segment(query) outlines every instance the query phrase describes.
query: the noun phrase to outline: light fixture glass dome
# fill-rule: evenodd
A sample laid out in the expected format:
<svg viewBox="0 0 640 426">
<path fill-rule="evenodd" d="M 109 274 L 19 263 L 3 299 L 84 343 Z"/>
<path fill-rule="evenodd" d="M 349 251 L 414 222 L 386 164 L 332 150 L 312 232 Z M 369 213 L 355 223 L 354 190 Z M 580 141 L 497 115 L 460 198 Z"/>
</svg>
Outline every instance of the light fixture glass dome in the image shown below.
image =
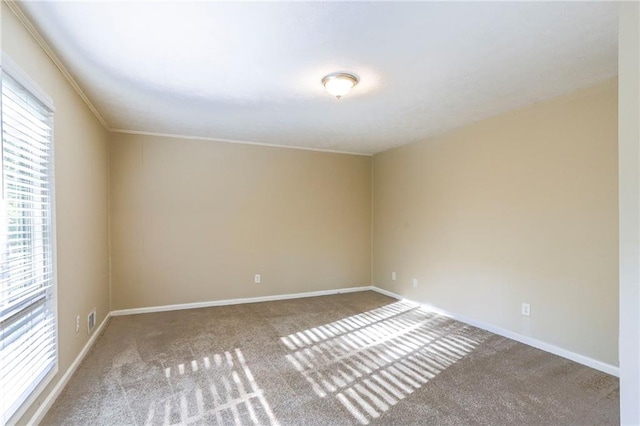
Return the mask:
<svg viewBox="0 0 640 426">
<path fill-rule="evenodd" d="M 333 73 L 335 74 L 330 74 L 324 77 L 322 81 L 323 84 L 328 93 L 335 97 L 339 99 L 343 96 L 347 94 L 358 82 L 358 78 L 354 75 L 346 73 Z"/>
</svg>

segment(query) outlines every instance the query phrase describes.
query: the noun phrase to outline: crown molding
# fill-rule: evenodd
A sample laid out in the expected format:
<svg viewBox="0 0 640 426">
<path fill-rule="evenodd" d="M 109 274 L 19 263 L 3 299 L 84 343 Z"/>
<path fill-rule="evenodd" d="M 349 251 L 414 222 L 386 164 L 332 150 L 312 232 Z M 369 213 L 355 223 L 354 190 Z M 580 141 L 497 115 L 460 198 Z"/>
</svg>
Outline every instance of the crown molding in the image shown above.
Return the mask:
<svg viewBox="0 0 640 426">
<path fill-rule="evenodd" d="M 335 150 L 289 145 L 275 144 L 228 139 L 199 136 L 191 136 L 187 135 L 152 132 L 131 130 L 125 129 L 112 128 L 108 129 L 113 133 L 117 133 L 146 136 L 163 137 L 177 139 L 197 140 L 224 143 L 259 146 L 275 148 L 279 148 L 301 150 L 336 154 L 349 155 L 372 157 L 374 154 Z"/>
<path fill-rule="evenodd" d="M 216 142 L 281 148 L 303 150 L 319 152 L 372 157 L 374 154 L 367 153 L 336 150 L 317 148 L 264 143 L 248 141 L 215 138 L 163 133 L 139 131 L 124 129 L 110 128 L 104 119 L 56 54 L 23 11 L 18 4 L 19 0 L 0 0 L 2 3 L 6 4 L 11 11 L 55 65 L 63 76 L 95 116 L 104 128 L 110 132 L 151 136 L 211 141 Z"/>
<path fill-rule="evenodd" d="M 18 5 L 17 0 L 2 0 L 8 7 L 47 55 L 58 69 L 63 76 L 88 107 L 105 129 L 110 130 L 106 122 L 67 69 L 35 27 Z"/>
</svg>

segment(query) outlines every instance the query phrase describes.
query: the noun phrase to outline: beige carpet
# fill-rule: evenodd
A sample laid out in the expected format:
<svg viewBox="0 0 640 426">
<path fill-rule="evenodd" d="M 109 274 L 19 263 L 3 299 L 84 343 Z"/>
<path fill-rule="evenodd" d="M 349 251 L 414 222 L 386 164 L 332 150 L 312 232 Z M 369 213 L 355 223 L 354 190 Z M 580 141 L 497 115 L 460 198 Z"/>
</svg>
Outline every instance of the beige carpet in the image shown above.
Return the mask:
<svg viewBox="0 0 640 426">
<path fill-rule="evenodd" d="M 47 425 L 210 424 L 239 425 L 342 425 L 377 424 L 400 425 L 598 425 L 619 424 L 619 379 L 567 360 L 369 291 L 324 297 L 148 314 L 113 318 L 42 423 Z"/>
</svg>

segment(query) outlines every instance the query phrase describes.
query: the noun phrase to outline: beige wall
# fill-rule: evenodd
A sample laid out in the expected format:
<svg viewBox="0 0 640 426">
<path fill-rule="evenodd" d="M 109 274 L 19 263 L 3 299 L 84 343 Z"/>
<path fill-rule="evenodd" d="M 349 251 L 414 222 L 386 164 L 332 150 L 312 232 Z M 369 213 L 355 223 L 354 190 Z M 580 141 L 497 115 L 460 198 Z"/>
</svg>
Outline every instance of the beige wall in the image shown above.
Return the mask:
<svg viewBox="0 0 640 426">
<path fill-rule="evenodd" d="M 57 238 L 58 291 L 59 373 L 22 418 L 29 419 L 42 401 L 65 372 L 87 342 L 86 317 L 93 308 L 97 308 L 97 323 L 102 322 L 109 310 L 108 231 L 107 213 L 108 179 L 108 134 L 52 62 L 5 4 L 2 1 L 2 50 L 7 54 L 53 99 L 56 110 L 54 119 L 56 214 Z M 79 333 L 75 333 L 75 316 L 80 314 L 82 327 Z"/>
<path fill-rule="evenodd" d="M 75 315 L 83 317 L 96 306 L 99 324 L 109 310 L 332 289 L 368 285 L 371 281 L 371 158 L 299 150 L 113 133 L 109 136 L 47 56 L 3 3 L 2 8 L 2 49 L 53 98 L 56 106 L 55 131 L 60 372 L 22 419 L 28 420 L 89 339 L 85 332 L 74 333 Z M 617 166 L 617 111 L 616 80 L 592 88 L 475 124 L 443 136 L 376 155 L 373 160 L 374 284 L 384 288 L 617 366 L 618 301 Z M 112 299 L 109 303 L 108 210 L 111 214 Z M 531 303 L 532 317 L 520 316 L 520 302 Z M 262 274 L 262 284 L 253 284 L 255 273 Z M 411 287 L 411 278 L 419 278 L 417 289 Z M 398 273 L 397 281 L 389 280 L 392 270 Z"/>
<path fill-rule="evenodd" d="M 609 81 L 601 85 L 480 122 L 436 138 L 384 152 L 374 157 L 374 284 L 412 299 L 431 304 L 454 313 L 520 333 L 612 365 L 618 365 L 618 238 L 617 197 L 617 81 Z M 525 318 L 520 312 L 522 302 L 531 303 L 531 318 Z M 411 278 L 419 278 L 418 288 L 412 288 Z M 391 281 L 391 271 L 397 272 L 397 281 Z"/>
<path fill-rule="evenodd" d="M 313 291 L 370 285 L 370 243 L 371 157 L 335 154 L 292 149 L 113 133 L 111 145 L 112 310 L 120 309 Z M 254 284 L 254 274 L 262 274 L 262 284 Z"/>
</svg>

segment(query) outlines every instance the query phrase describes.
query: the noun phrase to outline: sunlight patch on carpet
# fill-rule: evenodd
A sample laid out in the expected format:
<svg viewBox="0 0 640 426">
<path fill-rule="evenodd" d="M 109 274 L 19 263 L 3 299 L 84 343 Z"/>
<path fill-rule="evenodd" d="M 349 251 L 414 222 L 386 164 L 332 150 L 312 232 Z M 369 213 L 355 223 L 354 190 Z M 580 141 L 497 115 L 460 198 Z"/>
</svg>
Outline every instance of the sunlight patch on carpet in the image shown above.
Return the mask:
<svg viewBox="0 0 640 426">
<path fill-rule="evenodd" d="M 361 425 L 379 417 L 396 404 L 475 349 L 487 335 L 478 332 L 474 328 L 441 315 L 420 309 L 417 305 L 401 301 L 317 327 L 312 328 L 281 337 L 281 341 L 288 349 L 287 359 L 306 379 L 317 396 L 322 398 L 333 396 Z"/>
<path fill-rule="evenodd" d="M 215 424 L 254 425 L 266 424 L 275 426 L 279 424 L 261 389 L 258 385 L 240 349 L 193 360 L 164 368 L 164 374 L 172 387 L 177 390 L 176 395 L 161 401 L 155 401 L 148 410 L 146 420 L 147 425 L 161 424 L 166 425 L 209 424 L 215 420 Z"/>
</svg>

